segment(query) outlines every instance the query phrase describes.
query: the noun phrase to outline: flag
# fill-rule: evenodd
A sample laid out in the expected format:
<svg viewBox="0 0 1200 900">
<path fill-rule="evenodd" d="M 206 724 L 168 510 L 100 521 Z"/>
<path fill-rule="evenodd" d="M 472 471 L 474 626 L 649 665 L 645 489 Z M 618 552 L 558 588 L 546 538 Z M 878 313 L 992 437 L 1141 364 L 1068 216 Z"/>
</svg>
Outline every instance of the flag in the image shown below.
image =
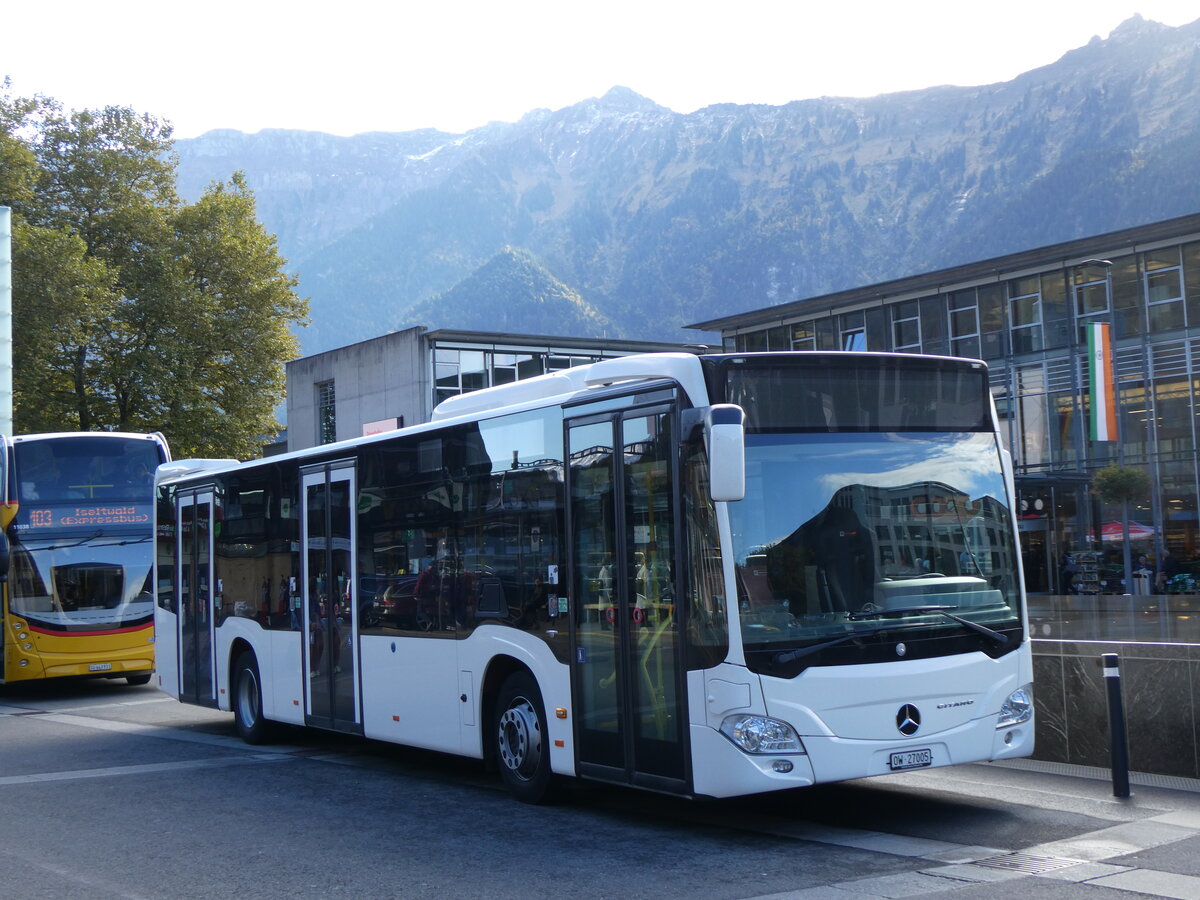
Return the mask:
<svg viewBox="0 0 1200 900">
<path fill-rule="evenodd" d="M 1109 323 L 1094 322 L 1085 324 L 1088 341 L 1090 393 L 1090 436 L 1093 441 L 1117 441 L 1116 388 L 1114 374 L 1110 330 Z"/>
</svg>

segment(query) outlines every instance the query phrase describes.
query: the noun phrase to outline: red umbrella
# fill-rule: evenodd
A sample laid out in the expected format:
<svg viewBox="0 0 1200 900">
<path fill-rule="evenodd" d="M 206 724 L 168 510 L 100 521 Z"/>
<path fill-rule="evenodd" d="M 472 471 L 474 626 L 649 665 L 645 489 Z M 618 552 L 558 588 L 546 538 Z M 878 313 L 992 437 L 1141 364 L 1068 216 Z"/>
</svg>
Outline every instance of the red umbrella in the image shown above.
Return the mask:
<svg viewBox="0 0 1200 900">
<path fill-rule="evenodd" d="M 1102 526 L 1102 541 L 1107 542 L 1118 542 L 1123 540 L 1123 534 L 1122 523 L 1117 521 L 1109 521 Z M 1156 533 L 1155 529 L 1137 522 L 1129 521 L 1129 537 L 1131 541 L 1152 539 Z M 1087 540 L 1093 540 L 1093 535 L 1090 531 L 1086 536 Z"/>
</svg>

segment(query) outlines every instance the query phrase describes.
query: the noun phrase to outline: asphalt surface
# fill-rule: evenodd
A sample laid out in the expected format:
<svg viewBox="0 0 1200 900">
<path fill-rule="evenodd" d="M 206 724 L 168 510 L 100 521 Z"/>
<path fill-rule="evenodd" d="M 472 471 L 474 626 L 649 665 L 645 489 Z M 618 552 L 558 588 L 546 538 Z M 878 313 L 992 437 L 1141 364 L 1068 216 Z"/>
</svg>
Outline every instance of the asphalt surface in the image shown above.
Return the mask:
<svg viewBox="0 0 1200 900">
<path fill-rule="evenodd" d="M 514 802 L 479 762 L 334 735 L 288 729 L 278 744 L 252 748 L 234 738 L 231 714 L 184 706 L 154 690 L 109 681 L 0 690 L 0 895 L 25 898 L 354 897 L 603 897 L 806 898 L 902 897 L 953 894 L 957 897 L 1200 897 L 1200 796 L 1194 783 L 1145 784 L 1135 776 L 1132 798 L 1117 799 L 1100 773 L 1025 763 L 929 770 L 729 801 L 696 802 L 576 781 L 554 806 L 532 807 Z"/>
</svg>

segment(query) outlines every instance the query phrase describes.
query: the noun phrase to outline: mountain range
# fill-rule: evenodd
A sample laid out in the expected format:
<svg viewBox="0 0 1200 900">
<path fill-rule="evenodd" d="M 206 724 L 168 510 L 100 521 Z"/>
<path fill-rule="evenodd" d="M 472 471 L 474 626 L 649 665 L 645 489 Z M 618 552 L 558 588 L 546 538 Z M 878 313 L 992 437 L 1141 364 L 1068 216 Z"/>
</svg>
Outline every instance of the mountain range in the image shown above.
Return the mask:
<svg viewBox="0 0 1200 900">
<path fill-rule="evenodd" d="M 650 340 L 692 341 L 702 338 L 682 325 L 1200 211 L 1200 21 L 1174 28 L 1136 17 L 1057 60 L 1004 83 L 973 87 L 942 86 L 869 98 L 815 98 L 777 106 L 724 104 L 680 115 L 622 86 L 564 109 L 531 111 L 516 123 L 495 123 L 458 135 L 429 130 L 338 137 L 302 131 L 216 132 L 178 141 L 180 191 L 193 200 L 209 182 L 241 169 L 257 195 L 259 219 L 278 241 L 311 304 L 311 325 L 300 334 L 306 354 L 416 325 Z"/>
</svg>

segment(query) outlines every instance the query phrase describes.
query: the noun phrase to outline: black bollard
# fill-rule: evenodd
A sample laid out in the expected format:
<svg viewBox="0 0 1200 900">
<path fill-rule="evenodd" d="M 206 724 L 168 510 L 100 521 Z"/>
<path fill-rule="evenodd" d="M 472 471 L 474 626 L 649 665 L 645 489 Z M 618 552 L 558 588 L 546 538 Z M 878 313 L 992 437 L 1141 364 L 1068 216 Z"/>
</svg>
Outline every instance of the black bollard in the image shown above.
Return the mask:
<svg viewBox="0 0 1200 900">
<path fill-rule="evenodd" d="M 1108 706 L 1113 796 L 1125 799 L 1130 796 L 1129 778 L 1128 747 L 1120 679 L 1118 654 L 1114 653 L 1102 654 L 1103 673 L 1106 684 Z"/>
</svg>

